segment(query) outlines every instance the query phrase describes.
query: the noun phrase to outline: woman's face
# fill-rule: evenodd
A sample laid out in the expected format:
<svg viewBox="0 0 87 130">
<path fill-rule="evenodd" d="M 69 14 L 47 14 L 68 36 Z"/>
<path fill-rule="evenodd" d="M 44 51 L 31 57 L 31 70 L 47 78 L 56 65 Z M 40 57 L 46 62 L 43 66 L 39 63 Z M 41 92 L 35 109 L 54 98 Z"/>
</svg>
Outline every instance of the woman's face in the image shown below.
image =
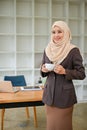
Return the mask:
<svg viewBox="0 0 87 130">
<path fill-rule="evenodd" d="M 56 26 L 52 29 L 52 39 L 54 42 L 56 44 L 63 39 L 64 33 L 64 32 L 60 27 Z"/>
</svg>

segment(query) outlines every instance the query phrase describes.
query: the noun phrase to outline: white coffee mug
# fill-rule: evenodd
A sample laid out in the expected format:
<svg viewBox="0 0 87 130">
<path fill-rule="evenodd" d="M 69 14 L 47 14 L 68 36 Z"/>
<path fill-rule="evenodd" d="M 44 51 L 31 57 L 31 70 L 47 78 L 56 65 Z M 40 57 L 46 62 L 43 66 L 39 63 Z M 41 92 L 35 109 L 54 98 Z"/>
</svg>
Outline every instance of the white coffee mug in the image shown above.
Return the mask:
<svg viewBox="0 0 87 130">
<path fill-rule="evenodd" d="M 55 65 L 50 63 L 45 63 L 46 70 L 47 68 L 50 72 L 51 71 L 53 70 Z"/>
</svg>

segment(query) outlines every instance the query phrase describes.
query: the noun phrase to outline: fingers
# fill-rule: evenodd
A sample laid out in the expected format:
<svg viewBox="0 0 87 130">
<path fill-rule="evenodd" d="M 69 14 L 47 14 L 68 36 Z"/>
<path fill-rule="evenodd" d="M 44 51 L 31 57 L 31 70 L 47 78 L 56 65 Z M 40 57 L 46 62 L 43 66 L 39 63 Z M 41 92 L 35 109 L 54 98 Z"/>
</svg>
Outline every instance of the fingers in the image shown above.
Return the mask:
<svg viewBox="0 0 87 130">
<path fill-rule="evenodd" d="M 42 72 L 48 72 L 48 68 L 47 70 L 44 63 L 41 68 Z"/>
<path fill-rule="evenodd" d="M 54 72 L 58 74 L 65 74 L 65 68 L 64 70 L 63 66 L 59 65 L 56 65 L 54 69 Z"/>
<path fill-rule="evenodd" d="M 62 69 L 61 65 L 56 65 L 54 69 L 54 71 L 58 71 L 57 72 L 61 70 Z"/>
</svg>

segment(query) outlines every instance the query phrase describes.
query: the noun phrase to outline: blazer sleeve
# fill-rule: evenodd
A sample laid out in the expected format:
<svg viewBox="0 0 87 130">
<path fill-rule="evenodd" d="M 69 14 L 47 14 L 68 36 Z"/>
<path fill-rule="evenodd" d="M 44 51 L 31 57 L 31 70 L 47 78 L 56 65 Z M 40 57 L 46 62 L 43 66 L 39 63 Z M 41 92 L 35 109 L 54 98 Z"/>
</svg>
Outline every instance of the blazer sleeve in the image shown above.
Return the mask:
<svg viewBox="0 0 87 130">
<path fill-rule="evenodd" d="M 46 56 L 45 51 L 44 51 L 42 59 L 42 61 L 41 68 L 42 66 L 42 65 L 46 63 Z M 47 72 L 42 72 L 40 67 L 40 73 L 42 77 L 44 77 L 48 76 L 49 72 L 45 73 Z"/>
<path fill-rule="evenodd" d="M 71 54 L 73 55 L 72 58 L 73 69 L 69 70 L 70 69 L 66 69 L 66 75 L 65 76 L 67 80 L 71 80 L 75 79 L 82 80 L 86 77 L 85 73 L 85 69 L 82 62 L 83 62 L 83 61 L 82 57 L 78 48 L 73 50 L 75 51 Z"/>
</svg>

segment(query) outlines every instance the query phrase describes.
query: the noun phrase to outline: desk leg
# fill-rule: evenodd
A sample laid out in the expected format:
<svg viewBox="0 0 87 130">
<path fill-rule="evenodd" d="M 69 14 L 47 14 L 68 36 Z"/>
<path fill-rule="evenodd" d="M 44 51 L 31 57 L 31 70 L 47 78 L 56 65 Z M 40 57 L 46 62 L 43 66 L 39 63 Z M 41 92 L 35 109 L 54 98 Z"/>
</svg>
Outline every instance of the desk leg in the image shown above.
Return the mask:
<svg viewBox="0 0 87 130">
<path fill-rule="evenodd" d="M 4 119 L 5 109 L 2 109 L 1 114 L 1 130 L 3 130 L 4 126 Z"/>
<path fill-rule="evenodd" d="M 26 109 L 27 116 L 29 119 L 29 110 L 27 106 Z"/>
<path fill-rule="evenodd" d="M 35 127 L 38 127 L 37 120 L 36 109 L 36 107 L 33 107 L 34 111 L 34 123 Z"/>
</svg>

